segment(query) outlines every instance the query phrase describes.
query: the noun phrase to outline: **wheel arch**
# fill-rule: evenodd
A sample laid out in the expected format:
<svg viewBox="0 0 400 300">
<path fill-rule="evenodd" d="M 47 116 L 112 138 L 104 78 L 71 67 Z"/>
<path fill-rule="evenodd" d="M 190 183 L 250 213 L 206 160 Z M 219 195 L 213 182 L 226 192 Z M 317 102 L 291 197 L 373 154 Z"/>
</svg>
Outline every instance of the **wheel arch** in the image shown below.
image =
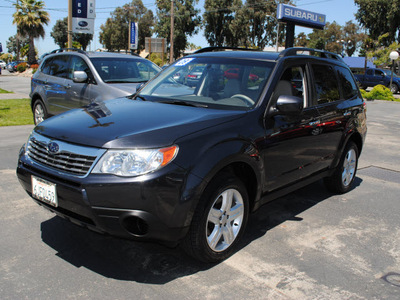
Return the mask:
<svg viewBox="0 0 400 300">
<path fill-rule="evenodd" d="M 41 100 L 43 103 L 45 105 L 43 101 L 43 100 L 42 96 L 38 93 L 34 93 L 31 97 L 31 101 L 30 106 L 31 106 L 31 110 L 33 110 L 34 103 L 38 100 Z"/>
<path fill-rule="evenodd" d="M 227 173 L 234 175 L 242 181 L 246 188 L 249 197 L 250 211 L 252 211 L 261 194 L 262 184 L 262 161 L 258 155 L 258 152 L 253 145 L 247 142 L 238 140 L 232 141 L 232 140 L 214 146 L 201 155 L 201 159 L 196 164 L 190 171 L 187 180 L 182 199 L 183 200 L 195 197 L 191 209 L 192 214 L 200 204 L 202 195 L 206 189 L 214 179 Z M 191 224 L 191 213 L 189 215 L 185 223 Z"/>
</svg>

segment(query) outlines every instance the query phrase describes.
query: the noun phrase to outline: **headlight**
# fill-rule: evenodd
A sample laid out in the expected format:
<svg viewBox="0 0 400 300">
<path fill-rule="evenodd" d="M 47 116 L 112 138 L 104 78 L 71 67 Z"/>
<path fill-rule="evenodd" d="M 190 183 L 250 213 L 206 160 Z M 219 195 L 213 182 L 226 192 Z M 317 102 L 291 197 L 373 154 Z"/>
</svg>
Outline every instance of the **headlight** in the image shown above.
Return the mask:
<svg viewBox="0 0 400 300">
<path fill-rule="evenodd" d="M 171 162 L 176 157 L 178 150 L 178 145 L 166 148 L 158 149 L 148 149 L 126 150 L 110 150 L 105 153 L 98 162 L 92 172 L 93 173 L 108 174 L 112 174 L 120 176 L 127 176 L 125 177 L 142 175 L 159 169 Z"/>
</svg>

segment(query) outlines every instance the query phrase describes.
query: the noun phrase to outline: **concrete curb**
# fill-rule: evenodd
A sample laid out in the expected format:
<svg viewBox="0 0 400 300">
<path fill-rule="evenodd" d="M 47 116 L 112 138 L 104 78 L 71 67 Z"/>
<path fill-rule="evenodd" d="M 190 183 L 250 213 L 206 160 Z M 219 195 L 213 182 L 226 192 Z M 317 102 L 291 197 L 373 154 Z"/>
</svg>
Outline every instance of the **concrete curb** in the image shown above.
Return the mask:
<svg viewBox="0 0 400 300">
<path fill-rule="evenodd" d="M 3 93 L 5 94 L 0 94 L 0 100 L 13 99 L 18 99 L 29 98 L 29 96 L 28 94 L 20 93 Z"/>
</svg>

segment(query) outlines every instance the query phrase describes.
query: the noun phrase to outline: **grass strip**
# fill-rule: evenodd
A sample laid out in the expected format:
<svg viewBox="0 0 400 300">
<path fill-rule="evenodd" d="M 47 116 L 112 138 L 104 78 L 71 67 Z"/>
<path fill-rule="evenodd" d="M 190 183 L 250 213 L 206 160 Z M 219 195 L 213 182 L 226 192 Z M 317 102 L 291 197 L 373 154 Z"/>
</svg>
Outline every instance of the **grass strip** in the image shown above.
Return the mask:
<svg viewBox="0 0 400 300">
<path fill-rule="evenodd" d="M 4 94 L 13 93 L 13 92 L 8 91 L 1 88 L 0 89 L 0 94 Z"/>
<path fill-rule="evenodd" d="M 0 100 L 0 126 L 6 126 L 27 125 L 33 125 L 33 116 L 30 105 L 30 99 L 8 99 L 6 100 Z"/>
</svg>

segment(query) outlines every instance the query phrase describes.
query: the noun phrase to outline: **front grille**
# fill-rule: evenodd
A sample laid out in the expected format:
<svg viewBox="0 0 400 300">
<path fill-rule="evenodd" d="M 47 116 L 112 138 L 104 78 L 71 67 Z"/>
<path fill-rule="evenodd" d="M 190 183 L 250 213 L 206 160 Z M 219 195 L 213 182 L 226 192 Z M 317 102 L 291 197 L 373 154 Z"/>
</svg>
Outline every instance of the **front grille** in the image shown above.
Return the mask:
<svg viewBox="0 0 400 300">
<path fill-rule="evenodd" d="M 60 171 L 74 175 L 82 176 L 87 174 L 93 165 L 97 157 L 98 156 L 85 155 L 81 153 L 77 153 L 73 151 L 69 151 L 68 144 L 59 142 L 62 146 L 59 152 L 54 154 L 49 152 L 48 147 L 49 140 L 45 138 L 45 140 L 36 138 L 31 136 L 28 142 L 28 154 L 31 159 L 36 162 Z M 82 148 L 84 147 L 69 146 L 72 148 Z"/>
</svg>

